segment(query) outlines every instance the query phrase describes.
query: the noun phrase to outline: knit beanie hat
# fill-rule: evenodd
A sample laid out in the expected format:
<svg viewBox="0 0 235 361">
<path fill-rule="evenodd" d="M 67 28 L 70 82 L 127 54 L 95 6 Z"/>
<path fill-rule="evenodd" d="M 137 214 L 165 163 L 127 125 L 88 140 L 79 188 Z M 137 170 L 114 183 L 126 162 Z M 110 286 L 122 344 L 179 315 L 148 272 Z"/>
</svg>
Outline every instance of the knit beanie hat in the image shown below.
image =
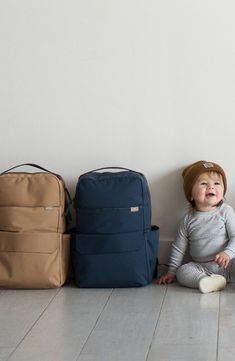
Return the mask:
<svg viewBox="0 0 235 361">
<path fill-rule="evenodd" d="M 192 190 L 193 186 L 197 179 L 202 173 L 209 172 L 216 172 L 220 174 L 221 174 L 223 180 L 224 186 L 224 193 L 225 195 L 227 189 L 227 185 L 226 176 L 224 171 L 219 165 L 215 163 L 202 160 L 194 163 L 188 166 L 184 169 L 182 173 L 183 179 L 183 186 L 186 198 L 191 204 L 191 198 Z"/>
</svg>

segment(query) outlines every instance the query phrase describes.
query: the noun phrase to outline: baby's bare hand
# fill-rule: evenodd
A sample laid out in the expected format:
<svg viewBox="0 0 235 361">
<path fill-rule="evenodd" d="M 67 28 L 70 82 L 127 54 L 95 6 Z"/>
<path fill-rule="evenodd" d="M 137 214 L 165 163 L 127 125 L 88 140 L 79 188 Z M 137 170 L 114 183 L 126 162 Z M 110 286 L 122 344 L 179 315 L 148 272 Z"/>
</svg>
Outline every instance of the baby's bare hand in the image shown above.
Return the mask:
<svg viewBox="0 0 235 361">
<path fill-rule="evenodd" d="M 224 252 L 220 252 L 220 253 L 216 255 L 214 261 L 215 259 L 215 261 L 220 267 L 224 267 L 225 269 L 227 268 L 230 261 L 230 257 Z"/>
<path fill-rule="evenodd" d="M 176 277 L 174 273 L 170 272 L 167 272 L 167 273 L 159 278 L 156 283 L 159 285 L 162 284 L 168 284 L 173 282 L 175 278 Z"/>
</svg>

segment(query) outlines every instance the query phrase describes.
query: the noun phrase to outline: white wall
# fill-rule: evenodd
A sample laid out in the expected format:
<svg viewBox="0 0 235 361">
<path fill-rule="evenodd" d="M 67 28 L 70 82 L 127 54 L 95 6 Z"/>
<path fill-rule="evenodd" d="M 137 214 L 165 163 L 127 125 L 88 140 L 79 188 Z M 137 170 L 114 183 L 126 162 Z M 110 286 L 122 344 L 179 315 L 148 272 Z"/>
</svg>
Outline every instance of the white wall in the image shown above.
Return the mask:
<svg viewBox="0 0 235 361">
<path fill-rule="evenodd" d="M 227 201 L 235 207 L 234 117 L 235 81 L 235 1 L 227 0 L 71 0 L 0 0 L 0 115 L 1 125 L 0 140 L 1 170 L 24 161 L 36 162 L 63 175 L 73 193 L 77 178 L 81 173 L 100 166 L 119 165 L 139 170 L 147 176 L 151 189 L 153 208 L 153 222 L 161 226 L 161 240 L 171 240 L 186 204 L 182 190 L 181 173 L 184 166 L 200 159 L 218 162 L 224 167 L 228 177 Z"/>
</svg>

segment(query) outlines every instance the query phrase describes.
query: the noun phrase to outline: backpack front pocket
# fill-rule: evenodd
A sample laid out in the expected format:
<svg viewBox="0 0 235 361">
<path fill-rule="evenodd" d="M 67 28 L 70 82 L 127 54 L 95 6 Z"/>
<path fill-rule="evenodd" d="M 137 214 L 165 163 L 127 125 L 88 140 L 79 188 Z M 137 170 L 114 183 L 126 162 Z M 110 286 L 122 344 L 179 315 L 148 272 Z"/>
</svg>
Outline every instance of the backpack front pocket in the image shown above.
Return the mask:
<svg viewBox="0 0 235 361">
<path fill-rule="evenodd" d="M 103 235 L 85 234 L 79 234 L 73 233 L 71 241 L 71 250 L 72 262 L 76 284 L 80 287 L 135 287 L 147 284 L 149 282 L 149 278 L 146 255 L 146 249 L 145 234 L 142 232 L 130 232 L 128 233 Z"/>
<path fill-rule="evenodd" d="M 0 232 L 0 287 L 11 288 L 48 288 L 59 287 L 64 281 L 62 278 L 64 272 L 61 268 L 61 253 L 63 249 L 63 235 L 58 233 L 4 232 Z M 64 242 L 69 246 L 68 237 Z"/>
<path fill-rule="evenodd" d="M 22 232 L 20 231 L 29 232 L 41 232 L 39 231 L 48 232 L 59 232 L 58 228 L 59 224 L 59 216 L 60 208 L 56 206 L 27 207 L 19 206 L 0 206 L 0 231 Z"/>
<path fill-rule="evenodd" d="M 90 234 L 94 233 L 105 234 L 112 234 L 116 232 L 118 233 L 133 232 L 143 231 L 143 208 L 140 206 L 134 206 L 136 207 L 114 208 L 96 208 L 92 209 L 80 208 L 77 209 L 77 231 L 84 234 L 88 233 Z"/>
</svg>

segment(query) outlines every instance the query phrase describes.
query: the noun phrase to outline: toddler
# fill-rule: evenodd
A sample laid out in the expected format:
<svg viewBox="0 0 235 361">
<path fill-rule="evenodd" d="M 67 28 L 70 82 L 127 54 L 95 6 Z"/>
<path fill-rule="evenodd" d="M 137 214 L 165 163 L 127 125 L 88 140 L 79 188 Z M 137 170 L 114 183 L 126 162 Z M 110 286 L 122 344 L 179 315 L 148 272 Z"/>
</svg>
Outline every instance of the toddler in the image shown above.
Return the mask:
<svg viewBox="0 0 235 361">
<path fill-rule="evenodd" d="M 157 281 L 158 284 L 167 284 L 172 282 L 176 278 L 181 285 L 192 288 L 198 288 L 203 293 L 207 293 L 224 289 L 227 282 L 235 282 L 235 262 L 233 262 L 235 255 L 235 215 L 232 207 L 226 204 L 223 200 L 227 187 L 226 176 L 223 169 L 216 163 L 204 161 L 198 161 L 185 168 L 182 174 L 183 178 L 183 185 L 186 198 L 190 204 L 190 208 L 180 223 L 176 237 L 173 243 L 168 266 L 168 272 Z M 183 258 L 188 247 L 192 261 L 182 265 Z"/>
</svg>

